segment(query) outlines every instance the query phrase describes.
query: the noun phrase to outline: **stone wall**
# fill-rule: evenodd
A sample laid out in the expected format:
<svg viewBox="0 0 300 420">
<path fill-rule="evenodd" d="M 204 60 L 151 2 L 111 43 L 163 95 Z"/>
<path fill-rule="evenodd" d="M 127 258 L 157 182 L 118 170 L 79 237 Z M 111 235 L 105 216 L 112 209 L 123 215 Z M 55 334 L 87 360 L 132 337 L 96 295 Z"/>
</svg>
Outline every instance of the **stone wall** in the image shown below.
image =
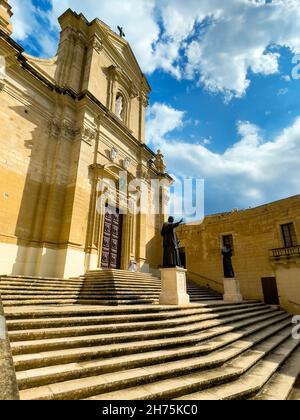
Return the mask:
<svg viewBox="0 0 300 420">
<path fill-rule="evenodd" d="M 290 198 L 256 208 L 209 216 L 200 224 L 183 226 L 178 232 L 182 247 L 186 250 L 187 267 L 190 273 L 190 277 L 202 284 L 208 285 L 219 292 L 223 292 L 223 270 L 221 253 L 222 239 L 223 235 L 233 235 L 234 247 L 233 263 L 236 275 L 240 280 L 242 293 L 245 298 L 263 300 L 264 298 L 261 279 L 265 277 L 277 277 L 279 292 L 283 307 L 292 312 L 299 312 L 299 306 L 290 304 L 289 300 L 293 297 L 293 301 L 300 305 L 300 276 L 299 267 L 286 266 L 280 270 L 270 257 L 270 250 L 284 247 L 281 229 L 281 225 L 293 222 L 297 233 L 298 242 L 300 242 L 300 196 Z"/>
</svg>

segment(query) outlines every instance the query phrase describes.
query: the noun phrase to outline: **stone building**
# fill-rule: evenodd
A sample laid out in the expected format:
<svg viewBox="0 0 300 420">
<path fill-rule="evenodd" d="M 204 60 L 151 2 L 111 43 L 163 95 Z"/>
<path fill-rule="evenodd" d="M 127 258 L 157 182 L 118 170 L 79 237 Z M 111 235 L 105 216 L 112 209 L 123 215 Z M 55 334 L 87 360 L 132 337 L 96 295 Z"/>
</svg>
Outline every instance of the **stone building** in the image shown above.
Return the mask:
<svg viewBox="0 0 300 420">
<path fill-rule="evenodd" d="M 51 59 L 41 59 L 30 56 L 11 38 L 12 28 L 10 21 L 12 13 L 8 2 L 1 0 L 0 5 L 0 56 L 4 57 L 5 65 L 0 82 L 0 114 L 1 136 L 0 165 L 0 273 L 5 274 L 33 276 L 64 277 L 78 276 L 91 269 L 104 268 L 128 268 L 129 260 L 135 260 L 142 271 L 154 270 L 161 262 L 161 250 L 159 229 L 165 217 L 146 213 L 126 212 L 129 206 L 138 206 L 137 193 L 120 187 L 120 174 L 125 172 L 127 182 L 139 178 L 151 200 L 151 179 L 168 180 L 168 175 L 155 166 L 155 155 L 145 144 L 145 115 L 150 87 L 137 62 L 127 41 L 112 31 L 108 26 L 98 19 L 88 22 L 82 14 L 78 15 L 69 9 L 59 19 L 61 31 L 57 55 Z M 118 184 L 117 196 L 112 193 L 110 181 Z M 117 211 L 111 211 L 107 196 L 115 207 Z"/>
<path fill-rule="evenodd" d="M 300 313 L 300 195 L 290 198 L 255 208 L 241 211 L 234 210 L 230 213 L 217 214 L 206 217 L 202 223 L 182 226 L 178 233 L 181 241 L 182 251 L 185 255 L 187 268 L 191 278 L 203 285 L 208 285 L 212 288 L 221 292 L 223 291 L 223 271 L 221 249 L 223 245 L 229 245 L 233 250 L 233 263 L 236 277 L 240 280 L 243 298 L 264 300 L 268 304 L 280 304 L 284 308 L 293 313 Z"/>
</svg>

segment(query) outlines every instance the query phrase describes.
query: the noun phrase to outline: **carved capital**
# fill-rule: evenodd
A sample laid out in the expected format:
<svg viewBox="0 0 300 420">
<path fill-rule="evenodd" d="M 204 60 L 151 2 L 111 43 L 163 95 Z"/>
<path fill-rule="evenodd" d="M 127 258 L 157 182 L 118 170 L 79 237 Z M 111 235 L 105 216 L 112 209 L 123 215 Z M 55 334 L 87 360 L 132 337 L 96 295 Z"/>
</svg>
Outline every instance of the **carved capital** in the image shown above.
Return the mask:
<svg viewBox="0 0 300 420">
<path fill-rule="evenodd" d="M 144 107 L 148 107 L 149 103 L 149 98 L 146 94 L 142 93 L 140 96 L 140 98 L 139 98 L 141 102 Z"/>
<path fill-rule="evenodd" d="M 104 47 L 101 38 L 96 35 L 95 35 L 92 40 L 92 46 L 95 51 L 99 54 L 100 54 Z"/>
<path fill-rule="evenodd" d="M 92 129 L 88 127 L 85 126 L 81 128 L 80 133 L 81 140 L 82 140 L 90 144 L 94 143 L 93 142 L 96 138 L 96 130 Z"/>
<path fill-rule="evenodd" d="M 54 119 L 49 122 L 49 135 L 52 137 L 58 137 L 60 135 L 61 131 L 61 127 L 58 121 Z"/>
<path fill-rule="evenodd" d="M 65 137 L 70 140 L 73 140 L 77 134 L 78 132 L 78 130 L 74 128 L 70 121 L 65 120 L 62 122 L 61 129 L 61 134 Z"/>
</svg>

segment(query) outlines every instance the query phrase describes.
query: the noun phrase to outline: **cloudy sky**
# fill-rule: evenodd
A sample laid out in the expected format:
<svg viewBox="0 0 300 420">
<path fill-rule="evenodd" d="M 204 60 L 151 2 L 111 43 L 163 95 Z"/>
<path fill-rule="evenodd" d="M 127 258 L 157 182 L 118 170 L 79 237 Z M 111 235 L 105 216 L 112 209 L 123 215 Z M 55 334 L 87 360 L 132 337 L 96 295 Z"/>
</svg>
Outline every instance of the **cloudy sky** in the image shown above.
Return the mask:
<svg viewBox="0 0 300 420">
<path fill-rule="evenodd" d="M 161 148 L 166 156 L 169 171 L 179 177 L 205 178 L 205 211 L 210 213 L 251 207 L 300 193 L 300 68 L 296 66 L 300 59 L 300 7 L 300 0 L 90 0 L 10 0 L 14 13 L 14 38 L 31 54 L 43 57 L 55 56 L 59 34 L 57 17 L 68 8 L 84 13 L 89 20 L 98 17 L 116 30 L 117 25 L 121 25 L 153 89 L 147 120 L 147 143 L 154 149 Z"/>
</svg>

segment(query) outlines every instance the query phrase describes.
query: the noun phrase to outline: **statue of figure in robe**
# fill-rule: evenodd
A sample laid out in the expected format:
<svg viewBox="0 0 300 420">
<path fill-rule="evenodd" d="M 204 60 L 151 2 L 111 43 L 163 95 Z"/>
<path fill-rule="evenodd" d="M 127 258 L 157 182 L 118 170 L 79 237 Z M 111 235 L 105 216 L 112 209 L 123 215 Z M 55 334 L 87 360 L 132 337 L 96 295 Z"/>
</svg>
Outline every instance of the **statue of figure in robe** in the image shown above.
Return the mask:
<svg viewBox="0 0 300 420">
<path fill-rule="evenodd" d="M 166 268 L 180 267 L 182 266 L 180 258 L 179 247 L 179 242 L 177 238 L 176 232 L 176 228 L 183 222 L 183 218 L 179 223 L 174 223 L 174 218 L 169 216 L 168 222 L 164 224 L 161 233 L 163 237 L 164 256 L 163 259 L 163 267 Z"/>
<path fill-rule="evenodd" d="M 222 248 L 223 262 L 224 274 L 224 278 L 235 278 L 234 269 L 233 270 L 232 259 L 232 255 L 233 257 L 232 251 L 229 247 L 225 246 Z"/>
<path fill-rule="evenodd" d="M 123 97 L 120 95 L 119 95 L 116 100 L 116 102 L 115 113 L 118 118 L 122 120 L 123 118 L 122 114 L 123 112 Z"/>
</svg>

